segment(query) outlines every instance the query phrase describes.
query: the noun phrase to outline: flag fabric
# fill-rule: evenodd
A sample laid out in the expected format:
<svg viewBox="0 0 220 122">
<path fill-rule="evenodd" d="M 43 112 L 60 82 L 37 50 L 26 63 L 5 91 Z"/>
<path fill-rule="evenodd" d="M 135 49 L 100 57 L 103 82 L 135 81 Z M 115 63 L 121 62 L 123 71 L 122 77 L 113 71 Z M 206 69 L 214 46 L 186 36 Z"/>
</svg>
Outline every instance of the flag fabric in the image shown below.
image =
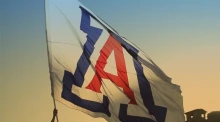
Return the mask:
<svg viewBox="0 0 220 122">
<path fill-rule="evenodd" d="M 48 52 L 51 82 L 52 86 L 53 96 L 56 100 L 71 108 L 76 109 L 93 117 L 101 117 L 110 122 L 184 122 L 184 118 L 183 99 L 181 95 L 181 91 L 179 86 L 172 83 L 170 78 L 142 51 L 140 49 L 125 38 L 121 36 L 111 27 L 79 2 L 75 0 L 48 0 L 46 3 L 46 21 Z"/>
</svg>

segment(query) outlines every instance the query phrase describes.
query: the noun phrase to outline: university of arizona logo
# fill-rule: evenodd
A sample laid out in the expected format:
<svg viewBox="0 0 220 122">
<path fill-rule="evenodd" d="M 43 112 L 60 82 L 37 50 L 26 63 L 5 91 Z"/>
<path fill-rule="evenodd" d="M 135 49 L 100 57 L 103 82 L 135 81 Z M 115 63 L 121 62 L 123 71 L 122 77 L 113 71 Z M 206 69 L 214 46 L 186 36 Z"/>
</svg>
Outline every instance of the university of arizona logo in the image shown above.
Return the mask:
<svg viewBox="0 0 220 122">
<path fill-rule="evenodd" d="M 95 65 L 95 73 L 92 80 L 88 86 L 86 86 L 86 89 L 90 89 L 94 92 L 101 93 L 100 89 L 102 84 L 101 78 L 108 79 L 114 83 L 114 84 L 123 89 L 124 93 L 130 100 L 129 104 L 137 105 L 134 95 L 133 91 L 129 87 L 127 72 L 124 56 L 122 49 L 124 48 L 133 58 L 133 62 L 135 69 L 137 73 L 138 84 L 140 89 L 140 94 L 142 98 L 144 105 L 147 109 L 151 115 L 152 115 L 156 118 L 157 122 L 165 122 L 165 120 L 167 109 L 163 107 L 157 106 L 155 105 L 150 85 L 148 81 L 143 72 L 143 68 L 141 64 L 136 59 L 138 51 L 137 49 L 127 43 L 120 37 L 113 33 L 114 32 L 109 31 L 110 35 L 108 39 L 100 51 L 100 55 Z M 73 74 L 67 71 L 64 72 L 62 98 L 76 105 L 91 111 L 93 112 L 97 112 L 105 114 L 110 117 L 111 115 L 109 108 L 109 100 L 107 96 L 103 95 L 103 102 L 99 103 L 94 101 L 86 100 L 83 99 L 71 92 L 72 86 L 73 85 L 80 87 L 82 87 L 84 81 L 84 77 L 91 63 L 89 59 L 94 50 L 94 46 L 102 33 L 102 29 L 97 28 L 90 26 L 90 20 L 92 17 L 95 19 L 88 11 L 81 7 L 82 15 L 80 29 L 87 34 L 87 40 L 83 48 L 83 53 L 78 61 L 76 70 Z M 128 104 L 121 104 L 118 117 L 120 121 L 125 122 L 155 122 L 152 119 L 143 117 L 135 116 L 131 116 L 127 114 Z M 114 51 L 116 66 L 117 70 L 120 71 L 117 76 L 106 72 L 105 73 L 104 69 L 106 62 L 112 51 Z M 122 41 L 124 43 L 118 43 Z"/>
</svg>

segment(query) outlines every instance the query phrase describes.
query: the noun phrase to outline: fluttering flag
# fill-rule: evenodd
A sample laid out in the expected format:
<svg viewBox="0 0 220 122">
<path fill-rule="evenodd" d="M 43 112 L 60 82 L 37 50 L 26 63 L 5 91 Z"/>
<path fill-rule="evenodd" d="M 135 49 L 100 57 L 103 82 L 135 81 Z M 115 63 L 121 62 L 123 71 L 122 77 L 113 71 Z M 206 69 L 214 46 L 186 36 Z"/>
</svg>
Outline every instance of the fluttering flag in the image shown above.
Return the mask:
<svg viewBox="0 0 220 122">
<path fill-rule="evenodd" d="M 50 73 L 53 94 L 53 98 L 71 108 L 76 109 L 93 117 L 101 117 L 110 122 L 184 122 L 184 117 L 183 100 L 179 86 L 172 83 L 170 78 L 142 51 L 136 46 L 125 38 L 121 36 L 111 27 L 83 5 L 79 2 L 75 0 L 48 0 L 46 3 L 46 20 L 47 38 Z"/>
</svg>

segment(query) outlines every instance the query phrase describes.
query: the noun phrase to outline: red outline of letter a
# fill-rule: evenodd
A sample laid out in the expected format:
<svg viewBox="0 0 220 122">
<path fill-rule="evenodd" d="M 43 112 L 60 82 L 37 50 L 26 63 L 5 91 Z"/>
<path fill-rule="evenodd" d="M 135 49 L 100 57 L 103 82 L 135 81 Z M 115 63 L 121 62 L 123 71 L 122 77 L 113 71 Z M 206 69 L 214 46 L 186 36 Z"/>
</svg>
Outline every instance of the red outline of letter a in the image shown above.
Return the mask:
<svg viewBox="0 0 220 122">
<path fill-rule="evenodd" d="M 109 37 L 102 49 L 101 49 L 99 58 L 98 59 L 95 66 L 96 72 L 92 80 L 88 86 L 86 88 L 96 92 L 101 93 L 100 89 L 102 84 L 101 81 L 102 81 L 101 78 L 106 79 L 108 79 L 118 86 L 122 88 L 124 92 L 130 100 L 129 104 L 136 104 L 136 102 L 133 91 L 129 88 L 127 72 L 125 62 L 124 56 L 123 52 L 122 47 L 112 36 L 109 36 Z M 115 58 L 117 73 L 118 71 L 118 76 L 113 75 L 104 71 L 105 65 L 107 64 L 107 60 L 113 50 L 114 50 L 114 54 Z"/>
</svg>

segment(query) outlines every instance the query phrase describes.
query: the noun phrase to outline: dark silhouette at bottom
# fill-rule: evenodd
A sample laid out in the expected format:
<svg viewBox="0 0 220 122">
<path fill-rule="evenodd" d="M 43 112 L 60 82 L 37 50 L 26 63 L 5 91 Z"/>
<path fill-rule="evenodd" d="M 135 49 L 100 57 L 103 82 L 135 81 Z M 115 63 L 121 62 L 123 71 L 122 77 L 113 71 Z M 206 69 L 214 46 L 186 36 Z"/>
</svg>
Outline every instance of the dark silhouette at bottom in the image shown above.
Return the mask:
<svg viewBox="0 0 220 122">
<path fill-rule="evenodd" d="M 208 112 L 203 109 L 196 109 L 185 113 L 186 117 L 186 122 L 220 122 L 220 111 L 214 111 L 207 114 L 207 117 L 206 114 Z"/>
</svg>

